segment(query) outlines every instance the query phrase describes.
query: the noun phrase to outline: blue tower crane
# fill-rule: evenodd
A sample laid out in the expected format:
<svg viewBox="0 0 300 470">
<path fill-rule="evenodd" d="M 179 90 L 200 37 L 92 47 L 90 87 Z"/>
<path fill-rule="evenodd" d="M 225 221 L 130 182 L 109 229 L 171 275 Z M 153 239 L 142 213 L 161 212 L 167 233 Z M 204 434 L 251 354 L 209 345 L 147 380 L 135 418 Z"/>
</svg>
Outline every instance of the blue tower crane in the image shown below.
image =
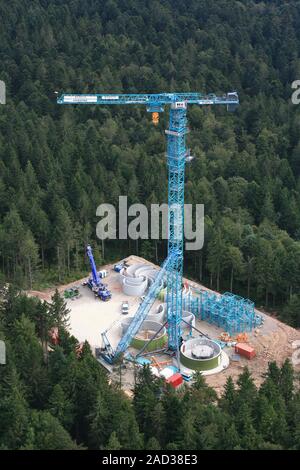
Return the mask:
<svg viewBox="0 0 300 470">
<path fill-rule="evenodd" d="M 166 279 L 167 287 L 167 304 L 168 348 L 178 353 L 181 333 L 180 328 L 182 313 L 182 290 L 183 256 L 184 198 L 185 163 L 191 158 L 186 148 L 187 118 L 187 105 L 194 104 L 201 106 L 214 105 L 226 105 L 228 111 L 234 111 L 239 104 L 239 98 L 237 92 L 231 92 L 220 96 L 213 94 L 191 93 L 130 94 L 63 94 L 57 98 L 57 103 L 64 105 L 145 105 L 147 111 L 152 113 L 154 123 L 157 123 L 157 113 L 163 112 L 165 106 L 170 106 L 169 127 L 165 132 L 167 137 L 168 187 L 169 225 L 168 256 L 162 266 L 159 274 L 149 290 L 125 334 L 121 339 L 115 350 L 107 347 L 106 359 L 111 362 L 121 353 L 125 351 L 146 317 L 161 287 L 161 281 Z M 104 342 L 107 346 L 107 337 Z"/>
</svg>

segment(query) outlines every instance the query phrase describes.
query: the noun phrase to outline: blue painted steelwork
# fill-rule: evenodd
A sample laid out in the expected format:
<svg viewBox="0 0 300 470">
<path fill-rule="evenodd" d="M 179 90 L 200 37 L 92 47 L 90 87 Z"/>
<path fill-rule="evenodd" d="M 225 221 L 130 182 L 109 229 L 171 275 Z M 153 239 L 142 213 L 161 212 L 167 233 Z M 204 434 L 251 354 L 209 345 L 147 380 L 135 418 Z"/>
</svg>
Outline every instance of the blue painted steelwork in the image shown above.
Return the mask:
<svg viewBox="0 0 300 470">
<path fill-rule="evenodd" d="M 183 310 L 188 311 L 192 313 L 197 317 L 199 317 L 200 307 L 200 296 L 194 296 L 190 291 L 183 299 Z"/>
<path fill-rule="evenodd" d="M 101 300 L 106 301 L 110 300 L 111 298 L 111 293 L 107 288 L 105 284 L 103 284 L 98 273 L 92 252 L 92 248 L 89 244 L 86 249 L 87 255 L 89 258 L 91 269 L 92 276 L 88 279 L 86 283 L 90 289 L 94 292 L 95 296 L 100 298 Z"/>
<path fill-rule="evenodd" d="M 229 110 L 233 112 L 239 103 L 238 93 L 232 92 L 217 97 L 215 94 L 189 93 L 171 93 L 149 94 L 63 94 L 57 99 L 57 103 L 60 104 L 107 105 L 128 105 L 132 104 L 137 105 L 142 104 L 147 106 L 147 112 L 162 112 L 165 105 L 169 105 L 178 102 L 184 102 L 188 104 L 209 105 L 227 105 Z"/>
<path fill-rule="evenodd" d="M 97 271 L 94 259 L 92 252 L 91 246 L 89 245 L 88 244 L 86 251 L 89 258 L 90 263 L 91 267 L 92 274 L 92 278 L 94 286 L 99 287 L 101 283 L 100 278 Z"/>
<path fill-rule="evenodd" d="M 57 104 L 98 105 L 146 105 L 147 112 L 162 112 L 165 105 L 170 105 L 170 111 L 169 128 L 166 132 L 167 136 L 169 183 L 168 201 L 169 205 L 169 230 L 168 257 L 137 312 L 124 336 L 120 341 L 114 353 L 111 352 L 113 348 L 106 346 L 106 350 L 111 349 L 107 359 L 111 361 L 118 355 L 126 350 L 132 338 L 137 332 L 150 309 L 161 286 L 160 281 L 167 273 L 167 309 L 169 348 L 178 352 L 180 341 L 180 326 L 182 314 L 182 277 L 183 263 L 184 185 L 185 163 L 191 158 L 186 148 L 185 137 L 187 130 L 187 122 L 186 113 L 188 104 L 207 105 L 226 105 L 228 111 L 234 111 L 240 102 L 236 91 L 219 96 L 212 94 L 190 93 L 131 94 L 62 94 L 57 100 Z M 108 343 L 106 337 L 104 343 Z"/>
<path fill-rule="evenodd" d="M 241 332 L 247 332 L 251 331 L 256 327 L 262 324 L 263 320 L 261 315 L 255 313 L 254 303 L 248 299 L 243 298 L 232 293 L 226 292 L 222 295 L 217 295 L 216 293 L 209 291 L 193 289 L 195 296 L 190 292 L 183 298 L 183 309 L 193 313 L 196 317 L 213 324 L 223 329 L 231 335 Z"/>
<path fill-rule="evenodd" d="M 116 350 L 113 351 L 106 335 L 102 336 L 106 351 L 103 356 L 108 362 L 112 363 L 115 357 L 124 352 L 128 347 L 134 336 L 139 330 L 142 324 L 149 312 L 161 288 L 161 284 L 169 272 L 170 268 L 174 265 L 174 258 L 176 255 L 175 253 L 172 255 L 167 257 L 167 258 L 162 265 L 154 281 L 148 291 L 143 301 L 140 305 L 128 328 L 118 344 Z"/>
<path fill-rule="evenodd" d="M 241 332 L 250 332 L 254 328 L 258 326 L 262 323 L 262 317 L 255 313 L 254 303 L 248 299 L 246 299 L 228 292 L 226 292 L 222 295 L 216 295 L 214 292 L 202 291 L 200 294 L 200 306 L 199 315 L 200 319 L 204 320 L 217 326 L 232 335 Z"/>
<path fill-rule="evenodd" d="M 170 349 L 177 351 L 179 346 L 179 340 L 181 336 L 180 326 L 182 314 L 182 282 L 183 260 L 183 237 L 184 215 L 184 181 L 185 171 L 186 145 L 185 138 L 187 130 L 186 106 L 185 102 L 176 102 L 171 105 L 169 121 L 169 129 L 165 131 L 167 136 L 168 174 L 168 196 L 169 216 L 168 251 L 169 255 L 173 255 L 173 263 L 168 270 L 167 285 L 167 308 L 168 330 L 168 344 Z"/>
</svg>

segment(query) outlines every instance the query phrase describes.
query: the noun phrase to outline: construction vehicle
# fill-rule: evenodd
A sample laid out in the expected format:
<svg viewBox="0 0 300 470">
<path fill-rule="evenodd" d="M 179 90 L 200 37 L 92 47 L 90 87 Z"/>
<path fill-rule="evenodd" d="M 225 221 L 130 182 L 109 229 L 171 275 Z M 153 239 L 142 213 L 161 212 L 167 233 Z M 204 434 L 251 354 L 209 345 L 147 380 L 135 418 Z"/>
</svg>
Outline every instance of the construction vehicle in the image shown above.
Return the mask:
<svg viewBox="0 0 300 470">
<path fill-rule="evenodd" d="M 184 198 L 185 166 L 187 162 L 192 160 L 190 153 L 186 147 L 186 135 L 188 131 L 187 120 L 187 109 L 189 105 L 208 106 L 217 105 L 226 106 L 228 111 L 234 111 L 239 104 L 238 94 L 234 91 L 221 96 L 213 94 L 205 94 L 196 92 L 147 94 L 62 94 L 57 99 L 58 105 L 114 105 L 142 105 L 146 107 L 147 112 L 152 113 L 153 123 L 158 124 L 157 114 L 164 111 L 165 106 L 170 106 L 169 121 L 169 128 L 164 132 L 167 136 L 168 188 L 169 225 L 168 256 L 138 309 L 131 323 L 115 349 L 107 344 L 106 356 L 111 364 L 120 354 L 124 353 L 145 319 L 161 288 L 161 281 L 167 281 L 167 314 L 168 336 L 168 347 L 171 351 L 175 351 L 179 362 L 179 345 L 181 334 L 181 325 L 183 305 L 182 294 L 183 252 L 184 216 Z"/>
<path fill-rule="evenodd" d="M 113 362 L 112 358 L 114 355 L 114 350 L 108 338 L 108 334 L 110 330 L 111 330 L 115 327 L 119 326 L 120 322 L 119 318 L 118 320 L 114 321 L 105 331 L 101 332 L 102 342 L 102 348 L 100 348 L 100 352 L 98 360 L 101 360 L 101 356 L 108 364 L 113 364 Z"/>
<path fill-rule="evenodd" d="M 64 290 L 64 297 L 65 299 L 69 299 L 73 300 L 80 297 L 79 288 L 76 286 Z"/>
<path fill-rule="evenodd" d="M 110 300 L 112 296 L 110 291 L 108 290 L 107 285 L 102 283 L 100 279 L 101 279 L 98 272 L 97 271 L 91 247 L 92 246 L 88 245 L 86 250 L 90 261 L 91 267 L 91 276 L 88 280 L 83 283 L 83 285 L 87 285 L 94 293 L 94 294 L 96 298 L 100 298 L 102 301 L 106 301 Z"/>
<path fill-rule="evenodd" d="M 114 271 L 119 273 L 123 268 L 125 266 L 121 263 L 119 264 L 115 264 L 113 270 L 114 268 Z"/>
<path fill-rule="evenodd" d="M 128 267 L 128 263 L 127 265 L 126 261 L 125 261 L 115 264 L 113 269 L 114 271 L 119 273 L 123 268 Z"/>
</svg>

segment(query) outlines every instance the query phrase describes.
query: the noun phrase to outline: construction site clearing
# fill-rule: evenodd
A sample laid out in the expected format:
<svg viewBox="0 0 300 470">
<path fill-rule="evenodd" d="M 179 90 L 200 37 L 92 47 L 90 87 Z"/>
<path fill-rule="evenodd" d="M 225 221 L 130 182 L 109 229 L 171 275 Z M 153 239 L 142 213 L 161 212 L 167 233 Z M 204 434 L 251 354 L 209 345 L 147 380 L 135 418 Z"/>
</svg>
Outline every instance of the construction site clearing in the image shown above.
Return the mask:
<svg viewBox="0 0 300 470">
<path fill-rule="evenodd" d="M 288 358 L 292 363 L 296 373 L 300 371 L 300 331 L 285 324 L 261 311 L 255 310 L 264 319 L 261 325 L 246 333 L 240 333 L 231 338 L 227 332 L 214 325 L 195 317 L 195 329 L 191 328 L 183 336 L 183 340 L 200 337 L 198 330 L 209 338 L 213 343 L 222 345 L 221 359 L 218 366 L 211 372 L 202 371 L 206 378 L 206 382 L 216 390 L 219 395 L 222 391 L 227 378 L 231 376 L 235 382 L 243 369 L 247 365 L 257 386 L 261 384 L 269 362 L 275 361 L 280 365 Z M 105 302 L 96 297 L 89 288 L 82 285 L 86 279 L 77 280 L 69 284 L 57 288 L 63 297 L 65 291 L 75 286 L 79 291 L 79 296 L 66 298 L 67 306 L 70 311 L 69 318 L 69 331 L 81 343 L 87 340 L 94 352 L 102 346 L 101 332 L 107 331 L 111 345 L 116 347 L 124 331 L 124 326 L 134 315 L 144 296 L 137 296 L 125 295 L 120 280 L 120 274 L 114 270 L 114 264 L 100 267 L 108 273 L 105 282 L 111 294 L 111 299 Z M 111 373 L 111 379 L 121 382 L 123 390 L 130 396 L 135 381 L 136 363 L 129 361 L 124 361 L 124 367 L 116 366 L 107 367 Z M 171 357 L 163 353 L 155 353 L 148 352 L 146 362 L 151 364 L 156 371 L 161 372 L 166 367 L 171 367 L 174 362 Z M 149 340 L 155 330 L 155 321 L 149 321 L 149 327 L 141 328 L 135 339 L 138 345 L 141 340 Z M 159 267 L 138 256 L 133 255 L 126 258 L 127 267 L 135 265 L 148 266 L 157 270 Z M 28 295 L 37 297 L 43 300 L 50 301 L 55 289 L 48 289 L 44 291 L 28 291 Z M 183 284 L 198 291 L 213 291 L 193 281 L 183 278 Z M 147 320 L 154 319 L 163 301 L 156 299 L 150 310 Z M 126 352 L 127 357 L 134 356 L 138 351 L 131 345 Z M 124 314 L 122 307 L 123 303 L 128 301 L 128 313 Z M 184 366 L 180 372 L 184 375 Z"/>
</svg>

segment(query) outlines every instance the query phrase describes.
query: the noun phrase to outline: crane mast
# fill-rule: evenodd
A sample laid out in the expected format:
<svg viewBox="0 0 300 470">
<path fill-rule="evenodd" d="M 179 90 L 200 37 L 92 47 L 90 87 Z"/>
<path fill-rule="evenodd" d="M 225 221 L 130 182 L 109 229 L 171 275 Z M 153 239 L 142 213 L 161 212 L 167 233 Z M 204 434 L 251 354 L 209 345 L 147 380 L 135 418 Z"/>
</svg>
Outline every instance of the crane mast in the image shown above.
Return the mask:
<svg viewBox="0 0 300 470">
<path fill-rule="evenodd" d="M 186 148 L 187 116 L 186 118 L 187 104 L 184 102 L 171 103 L 169 119 L 169 129 L 165 131 L 167 138 L 168 172 L 168 205 L 169 209 L 168 214 L 169 231 L 168 236 L 168 255 L 171 256 L 173 261 L 168 270 L 167 281 L 167 308 L 168 330 L 168 345 L 170 349 L 177 351 L 179 346 L 180 332 L 180 326 L 182 314 L 182 285 L 183 263 L 183 244 L 184 222 L 184 191 Z"/>
<path fill-rule="evenodd" d="M 64 105 L 145 105 L 147 111 L 152 113 L 154 123 L 158 122 L 157 113 L 163 112 L 165 106 L 170 106 L 169 121 L 169 128 L 165 131 L 167 138 L 168 190 L 168 256 L 162 266 L 157 279 L 150 288 L 131 323 L 126 333 L 122 338 L 114 351 L 111 347 L 107 348 L 107 359 L 111 362 L 121 353 L 125 351 L 146 317 L 161 287 L 161 281 L 166 279 L 167 287 L 167 312 L 168 334 L 168 348 L 178 353 L 181 334 L 180 327 L 182 316 L 182 286 L 183 264 L 184 206 L 184 194 L 185 164 L 189 156 L 186 147 L 187 119 L 187 105 L 192 104 L 201 106 L 216 105 L 225 105 L 228 111 L 234 111 L 239 104 L 239 99 L 236 91 L 219 96 L 213 94 L 191 93 L 130 94 L 63 94 L 57 98 L 57 103 Z"/>
</svg>

